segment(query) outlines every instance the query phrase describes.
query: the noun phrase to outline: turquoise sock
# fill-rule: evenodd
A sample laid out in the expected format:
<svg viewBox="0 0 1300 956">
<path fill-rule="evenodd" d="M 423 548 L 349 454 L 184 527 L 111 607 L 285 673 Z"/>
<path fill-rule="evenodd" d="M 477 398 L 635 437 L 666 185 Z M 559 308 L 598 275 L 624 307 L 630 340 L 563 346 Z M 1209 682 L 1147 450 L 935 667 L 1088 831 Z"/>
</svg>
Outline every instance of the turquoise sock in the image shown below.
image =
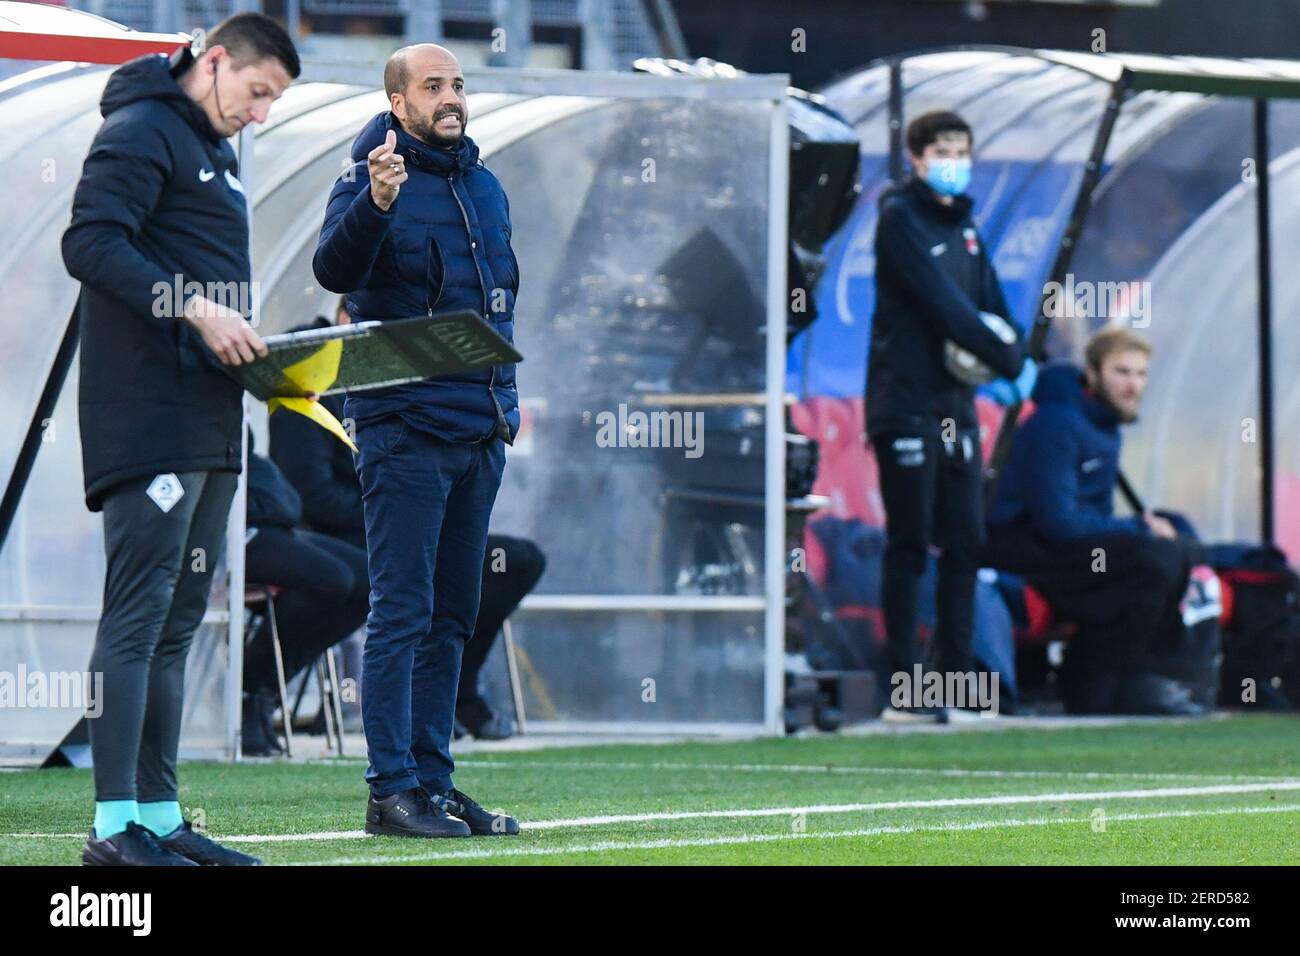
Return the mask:
<svg viewBox="0 0 1300 956">
<path fill-rule="evenodd" d="M 123 832 L 129 822 L 140 823 L 140 810 L 136 800 L 113 800 L 111 801 L 97 801 L 95 805 L 94 831 L 97 838 L 104 839 Z"/>
<path fill-rule="evenodd" d="M 139 823 L 157 836 L 166 836 L 182 825 L 183 819 L 180 804 L 176 801 L 170 801 L 143 802 L 139 804 Z"/>
</svg>

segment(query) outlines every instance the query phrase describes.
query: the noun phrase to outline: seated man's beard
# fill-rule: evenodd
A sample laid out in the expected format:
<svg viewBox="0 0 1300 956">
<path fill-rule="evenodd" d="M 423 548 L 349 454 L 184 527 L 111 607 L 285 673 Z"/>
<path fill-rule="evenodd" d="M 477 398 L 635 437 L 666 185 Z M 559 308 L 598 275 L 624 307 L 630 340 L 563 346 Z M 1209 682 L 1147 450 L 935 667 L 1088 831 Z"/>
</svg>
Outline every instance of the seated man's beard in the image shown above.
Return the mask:
<svg viewBox="0 0 1300 956">
<path fill-rule="evenodd" d="M 1129 424 L 1138 418 L 1136 410 L 1129 411 L 1120 406 L 1113 398 L 1103 383 L 1098 382 L 1096 391 L 1098 396 L 1102 401 L 1117 417 L 1122 424 Z"/>
<path fill-rule="evenodd" d="M 429 144 L 441 147 L 451 147 L 456 145 L 464 135 L 465 127 L 464 115 L 459 110 L 445 110 L 428 118 L 411 116 L 410 121 L 410 132 L 417 138 Z M 446 136 L 437 132 L 436 124 L 448 115 L 456 115 L 460 121 L 459 131 L 454 136 Z"/>
</svg>

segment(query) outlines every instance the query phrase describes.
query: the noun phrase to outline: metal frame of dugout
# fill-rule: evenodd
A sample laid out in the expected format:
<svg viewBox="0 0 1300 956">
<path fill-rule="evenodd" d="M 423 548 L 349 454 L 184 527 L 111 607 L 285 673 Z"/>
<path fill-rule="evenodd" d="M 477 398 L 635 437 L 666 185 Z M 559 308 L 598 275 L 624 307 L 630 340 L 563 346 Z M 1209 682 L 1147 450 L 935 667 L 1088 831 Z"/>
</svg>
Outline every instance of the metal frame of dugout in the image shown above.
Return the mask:
<svg viewBox="0 0 1300 956">
<path fill-rule="evenodd" d="M 785 427 L 784 390 L 786 302 L 788 153 L 789 137 L 785 105 L 786 77 L 753 75 L 727 80 L 655 77 L 628 73 L 534 70 L 479 69 L 466 71 L 467 85 L 472 92 L 621 98 L 738 101 L 764 104 L 769 108 L 765 314 L 765 342 L 764 593 L 760 595 L 681 596 L 657 594 L 551 594 L 529 597 L 522 606 L 527 611 L 664 612 L 717 615 L 763 612 L 762 719 L 751 724 L 592 724 L 554 729 L 624 732 L 782 732 L 785 568 Z M 228 548 L 226 609 L 210 608 L 204 623 L 225 625 L 224 746 L 195 748 L 182 741 L 182 756 L 238 758 L 244 635 L 244 575 L 242 547 Z M 76 353 L 77 333 L 74 311 L 64 327 L 60 344 L 44 378 L 44 386 L 29 419 L 26 434 L 0 496 L 0 549 L 4 544 L 41 446 L 42 425 L 53 413 Z M 92 36 L 48 34 L 50 56 L 65 50 L 79 62 L 117 63 L 168 47 L 171 38 L 125 31 L 106 39 Z M 331 82 L 378 90 L 383 63 L 305 61 L 301 82 Z M 28 622 L 40 627 L 98 620 L 98 607 L 0 607 L 0 622 Z M 251 198 L 259 171 L 252 162 L 255 129 L 247 128 L 236 137 L 242 180 Z M 243 542 L 246 489 L 242 475 L 228 526 L 228 542 Z M 0 56 L 18 55 L 0 46 Z M 257 227 L 254 213 L 249 231 Z"/>
<path fill-rule="evenodd" d="M 783 733 L 785 576 L 786 572 L 785 383 L 787 295 L 787 220 L 789 168 L 789 131 L 785 101 L 789 78 L 783 75 L 750 75 L 722 80 L 651 76 L 637 73 L 524 69 L 465 69 L 466 87 L 473 92 L 528 96 L 558 96 L 639 100 L 685 100 L 762 103 L 769 106 L 765 312 L 763 323 L 766 330 L 764 414 L 764 594 L 755 595 L 592 594 L 574 593 L 529 595 L 519 607 L 524 612 L 648 613 L 653 612 L 718 615 L 763 613 L 763 688 L 762 719 L 751 724 L 720 722 L 692 723 L 683 722 L 559 721 L 527 720 L 531 731 L 647 734 L 692 732 L 712 734 Z M 374 88 L 383 63 L 306 60 L 300 82 L 326 82 Z"/>
<path fill-rule="evenodd" d="M 1272 359 L 1272 272 L 1268 108 L 1270 99 L 1300 99 L 1300 62 L 1257 59 L 1238 60 L 1196 57 L 1082 53 L 990 45 L 965 45 L 913 51 L 868 65 L 890 67 L 888 105 L 890 176 L 897 181 L 904 175 L 903 68 L 908 59 L 941 53 L 980 53 L 1036 59 L 1086 74 L 1110 86 L 1069 217 L 1045 282 L 1063 283 L 1091 206 L 1093 194 L 1100 181 L 1107 150 L 1119 112 L 1130 95 L 1144 91 L 1194 94 L 1251 99 L 1254 105 L 1252 150 L 1256 163 L 1256 222 L 1258 303 L 1257 342 L 1259 369 L 1260 540 L 1272 544 L 1274 536 L 1274 397 Z M 1020 406 L 1007 408 L 986 473 L 987 495 L 991 498 L 1001 465 L 1008 454 Z M 1039 307 L 1031 334 L 1031 348 L 1039 359 L 1052 320 L 1045 307 Z"/>
</svg>

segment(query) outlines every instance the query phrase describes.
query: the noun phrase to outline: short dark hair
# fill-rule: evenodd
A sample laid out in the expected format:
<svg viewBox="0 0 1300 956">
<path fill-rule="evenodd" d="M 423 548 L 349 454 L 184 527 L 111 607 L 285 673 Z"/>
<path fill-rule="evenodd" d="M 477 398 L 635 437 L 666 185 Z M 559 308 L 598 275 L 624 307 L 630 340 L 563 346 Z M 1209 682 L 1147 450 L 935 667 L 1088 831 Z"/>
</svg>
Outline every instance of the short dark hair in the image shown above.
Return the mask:
<svg viewBox="0 0 1300 956">
<path fill-rule="evenodd" d="M 405 93 L 410 80 L 410 72 L 408 58 L 409 46 L 400 48 L 394 52 L 386 63 L 384 71 L 385 94 L 390 98 L 395 93 Z"/>
<path fill-rule="evenodd" d="M 278 60 L 292 79 L 297 79 L 301 72 L 301 63 L 291 38 L 275 20 L 257 12 L 243 12 L 234 15 L 221 22 L 207 34 L 206 43 L 208 48 L 220 45 L 229 51 L 233 63 L 239 68 L 271 58 Z"/>
<path fill-rule="evenodd" d="M 956 113 L 948 110 L 932 110 L 915 117 L 908 125 L 906 131 L 906 144 L 910 153 L 915 156 L 920 156 L 928 146 L 936 142 L 941 135 L 952 133 L 963 133 L 974 143 L 973 133 L 968 123 Z"/>
</svg>

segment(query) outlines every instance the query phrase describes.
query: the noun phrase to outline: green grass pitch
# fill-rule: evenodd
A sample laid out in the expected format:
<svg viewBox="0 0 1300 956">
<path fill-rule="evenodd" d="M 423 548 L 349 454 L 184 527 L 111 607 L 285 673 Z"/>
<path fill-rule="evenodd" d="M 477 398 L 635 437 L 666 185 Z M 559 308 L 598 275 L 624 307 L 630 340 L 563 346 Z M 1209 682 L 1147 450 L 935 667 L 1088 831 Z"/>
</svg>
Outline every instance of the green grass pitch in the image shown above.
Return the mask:
<svg viewBox="0 0 1300 956">
<path fill-rule="evenodd" d="M 247 764 L 186 763 L 182 768 L 182 805 L 205 818 L 209 833 L 275 864 L 1289 864 L 1300 863 L 1300 722 L 1291 717 L 1254 715 L 1185 722 L 1150 722 L 1078 728 L 993 729 L 650 745 L 613 745 L 467 755 L 458 764 L 457 785 L 489 808 L 504 808 L 521 819 L 523 836 L 431 841 L 365 836 L 361 831 L 366 793 L 361 760 Z M 0 772 L 0 864 L 76 864 L 91 815 L 91 779 L 88 770 Z"/>
</svg>

